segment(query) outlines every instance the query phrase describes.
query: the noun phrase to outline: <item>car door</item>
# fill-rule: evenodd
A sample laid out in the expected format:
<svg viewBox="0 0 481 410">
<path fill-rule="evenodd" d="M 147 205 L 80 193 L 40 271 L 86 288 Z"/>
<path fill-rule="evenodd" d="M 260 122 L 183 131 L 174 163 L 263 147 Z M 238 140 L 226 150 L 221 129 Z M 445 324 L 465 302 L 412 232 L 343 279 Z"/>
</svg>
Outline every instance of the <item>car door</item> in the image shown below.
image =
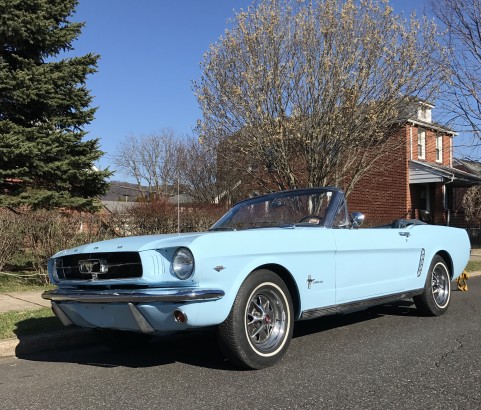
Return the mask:
<svg viewBox="0 0 481 410">
<path fill-rule="evenodd" d="M 416 230 L 410 226 L 402 229 L 381 228 L 367 229 L 337 229 L 333 230 L 336 246 L 335 262 L 336 266 L 336 303 L 339 304 L 391 294 L 413 289 L 417 286 L 416 281 L 421 258 L 423 254 L 422 249 L 411 239 Z"/>
</svg>

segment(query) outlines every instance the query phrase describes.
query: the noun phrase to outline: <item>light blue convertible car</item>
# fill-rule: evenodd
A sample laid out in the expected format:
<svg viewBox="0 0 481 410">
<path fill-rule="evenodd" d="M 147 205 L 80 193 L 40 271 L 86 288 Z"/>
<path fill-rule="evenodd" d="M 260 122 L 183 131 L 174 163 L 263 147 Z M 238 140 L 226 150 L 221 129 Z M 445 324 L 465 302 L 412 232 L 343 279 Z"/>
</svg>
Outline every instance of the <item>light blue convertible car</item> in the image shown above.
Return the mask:
<svg viewBox="0 0 481 410">
<path fill-rule="evenodd" d="M 132 237 L 103 241 L 59 252 L 48 261 L 51 281 L 59 288 L 44 293 L 43 297 L 52 301 L 52 309 L 64 324 L 101 329 L 116 343 L 132 338 L 211 326 L 217 327 L 221 348 L 229 360 L 237 366 L 255 369 L 271 366 L 282 358 L 289 345 L 295 321 L 351 311 L 400 299 L 412 298 L 422 315 L 440 315 L 446 311 L 450 302 L 451 281 L 460 275 L 469 259 L 470 245 L 466 232 L 461 229 L 427 225 L 417 220 L 396 220 L 392 225 L 375 228 L 357 229 L 364 217 L 358 213 L 348 215 L 344 192 L 334 188 L 312 188 L 274 193 L 245 200 L 235 205 L 208 232 Z"/>
</svg>

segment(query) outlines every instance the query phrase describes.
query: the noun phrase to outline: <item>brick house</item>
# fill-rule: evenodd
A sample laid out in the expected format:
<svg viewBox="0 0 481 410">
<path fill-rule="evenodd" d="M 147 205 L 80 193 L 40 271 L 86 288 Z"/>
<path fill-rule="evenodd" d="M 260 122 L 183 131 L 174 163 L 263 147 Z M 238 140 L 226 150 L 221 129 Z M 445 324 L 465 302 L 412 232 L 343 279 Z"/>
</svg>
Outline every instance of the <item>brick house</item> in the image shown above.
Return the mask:
<svg viewBox="0 0 481 410">
<path fill-rule="evenodd" d="M 432 121 L 432 104 L 416 100 L 408 109 L 408 120 L 401 124 L 391 139 L 393 147 L 392 151 L 381 159 L 359 182 L 348 197 L 349 212 L 358 211 L 365 213 L 367 225 L 385 224 L 399 218 L 417 218 L 430 223 L 458 226 L 465 225 L 461 207 L 462 195 L 467 187 L 481 183 L 480 175 L 465 169 L 458 169 L 453 166 L 453 139 L 455 132 Z"/>
</svg>

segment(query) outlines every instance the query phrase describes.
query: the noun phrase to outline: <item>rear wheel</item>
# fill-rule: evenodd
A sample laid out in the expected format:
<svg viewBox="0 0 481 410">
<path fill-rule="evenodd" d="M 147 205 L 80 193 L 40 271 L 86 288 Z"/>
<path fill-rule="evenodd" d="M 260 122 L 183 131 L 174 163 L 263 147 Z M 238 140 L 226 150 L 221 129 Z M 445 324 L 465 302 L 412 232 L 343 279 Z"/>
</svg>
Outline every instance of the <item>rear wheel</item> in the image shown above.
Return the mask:
<svg viewBox="0 0 481 410">
<path fill-rule="evenodd" d="M 228 318 L 219 327 L 219 339 L 222 351 L 232 363 L 240 367 L 251 369 L 259 369 L 272 366 L 282 358 L 286 351 L 292 337 L 293 323 L 293 307 L 289 292 L 284 282 L 275 274 L 268 270 L 259 270 L 249 275 L 240 288 Z"/>
<path fill-rule="evenodd" d="M 432 260 L 426 280 L 424 291 L 421 295 L 414 297 L 414 301 L 417 308 L 422 314 L 430 316 L 438 316 L 446 312 L 450 302 L 451 290 L 451 279 L 448 267 L 444 259 L 437 254 Z"/>
</svg>

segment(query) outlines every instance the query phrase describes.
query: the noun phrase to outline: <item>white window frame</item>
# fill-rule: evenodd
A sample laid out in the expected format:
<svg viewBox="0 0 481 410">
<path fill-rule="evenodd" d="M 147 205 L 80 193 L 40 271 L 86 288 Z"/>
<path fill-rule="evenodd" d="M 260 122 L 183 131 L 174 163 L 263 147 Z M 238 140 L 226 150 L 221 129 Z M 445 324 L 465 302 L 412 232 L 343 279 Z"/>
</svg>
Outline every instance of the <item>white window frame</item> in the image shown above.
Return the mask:
<svg viewBox="0 0 481 410">
<path fill-rule="evenodd" d="M 424 128 L 418 128 L 418 142 L 417 146 L 418 158 L 421 159 L 426 159 L 426 132 Z"/>
<path fill-rule="evenodd" d="M 443 159 L 443 137 L 439 135 L 437 136 L 436 137 L 436 162 L 442 163 Z"/>
</svg>

